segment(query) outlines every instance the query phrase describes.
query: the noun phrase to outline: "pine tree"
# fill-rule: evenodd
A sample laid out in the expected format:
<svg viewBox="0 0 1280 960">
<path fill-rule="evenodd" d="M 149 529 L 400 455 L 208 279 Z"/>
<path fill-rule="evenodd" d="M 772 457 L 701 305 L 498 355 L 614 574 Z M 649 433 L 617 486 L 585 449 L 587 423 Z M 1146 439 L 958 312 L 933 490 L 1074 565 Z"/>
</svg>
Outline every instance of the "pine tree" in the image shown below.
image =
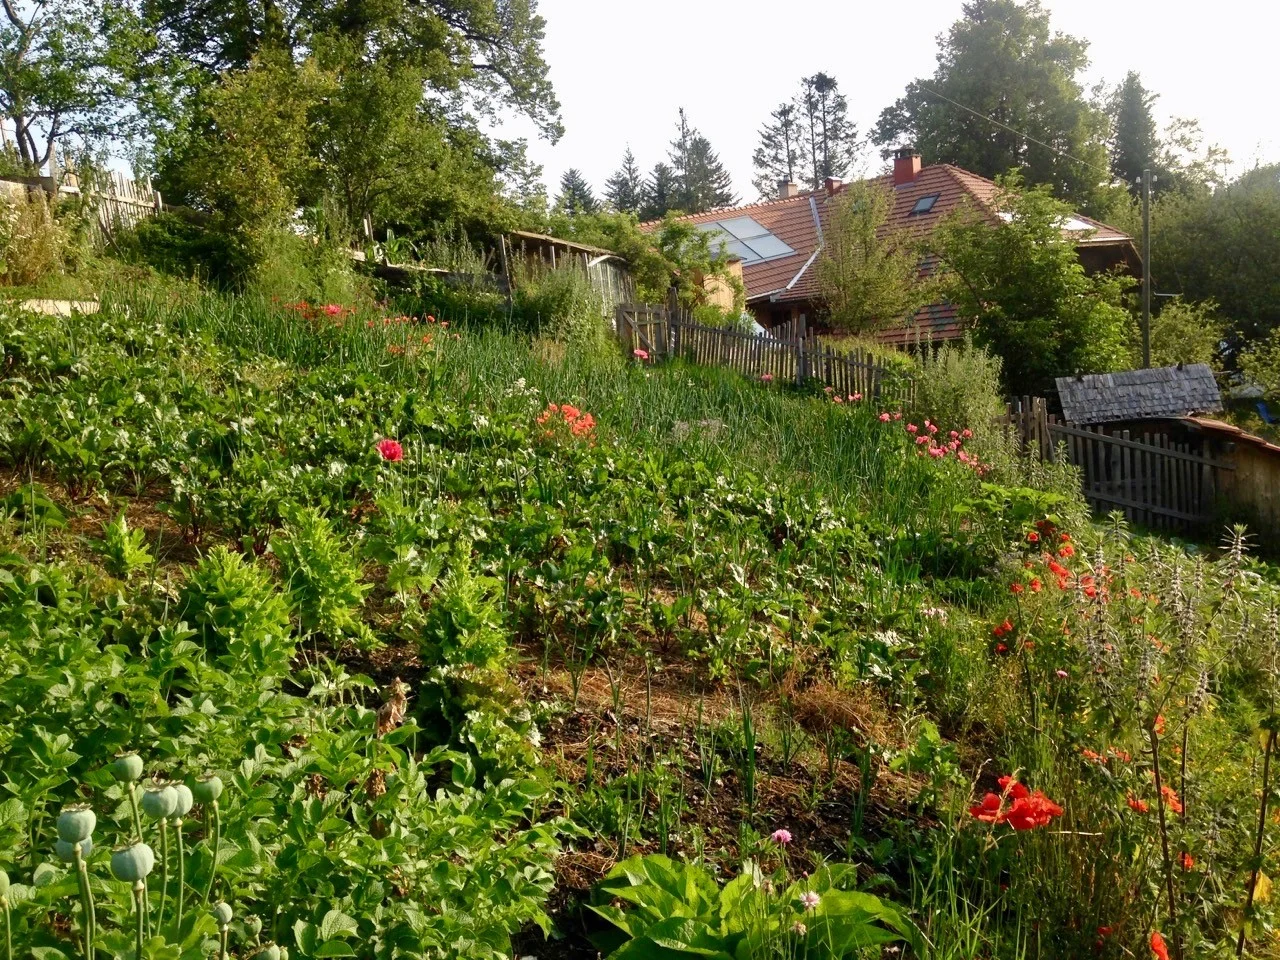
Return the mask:
<svg viewBox="0 0 1280 960">
<path fill-rule="evenodd" d="M 1140 183 L 1143 170 L 1155 167 L 1162 149 L 1153 110 L 1154 103 L 1158 96 L 1145 88 L 1138 73 L 1131 70 L 1112 95 L 1108 103 L 1108 112 L 1111 121 L 1110 166 L 1113 176 L 1136 196 L 1140 191 Z"/>
<path fill-rule="evenodd" d="M 675 173 L 669 165 L 664 162 L 660 162 L 655 165 L 644 187 L 644 197 L 640 215 L 643 220 L 660 219 L 674 207 L 674 198 L 677 188 Z"/>
<path fill-rule="evenodd" d="M 799 116 L 795 103 L 782 103 L 770 115 L 770 120 L 760 130 L 760 142 L 753 154 L 755 173 L 752 183 L 763 200 L 775 197 L 778 183 L 782 181 L 796 182 L 798 168 L 802 162 Z"/>
<path fill-rule="evenodd" d="M 598 212 L 599 204 L 583 174 L 576 168 L 568 168 L 561 177 L 559 194 L 556 201 L 557 209 L 569 216 Z"/>
<path fill-rule="evenodd" d="M 675 207 L 688 214 L 698 213 L 717 207 L 734 205 L 738 199 L 732 189 L 732 179 L 705 136 L 689 124 L 683 108 L 679 110 L 678 137 L 671 142 L 670 159 L 676 182 L 676 191 L 673 199 Z"/>
<path fill-rule="evenodd" d="M 645 202 L 645 186 L 643 177 L 629 145 L 624 155 L 621 167 L 606 182 L 604 191 L 606 199 L 612 208 L 623 213 L 638 214 Z"/>
</svg>

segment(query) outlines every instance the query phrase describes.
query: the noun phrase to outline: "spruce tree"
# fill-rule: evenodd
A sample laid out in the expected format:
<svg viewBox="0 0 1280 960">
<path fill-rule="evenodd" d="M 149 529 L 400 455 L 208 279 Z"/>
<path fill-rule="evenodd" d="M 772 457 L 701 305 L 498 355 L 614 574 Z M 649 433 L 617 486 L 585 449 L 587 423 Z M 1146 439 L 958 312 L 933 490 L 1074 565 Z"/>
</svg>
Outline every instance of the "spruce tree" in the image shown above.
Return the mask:
<svg viewBox="0 0 1280 960">
<path fill-rule="evenodd" d="M 699 213 L 716 207 L 733 205 L 738 200 L 732 189 L 731 178 L 705 136 L 689 124 L 683 108 L 679 110 L 678 136 L 671 143 L 670 158 L 676 184 L 673 206 L 687 214 Z"/>
<path fill-rule="evenodd" d="M 783 103 L 770 113 L 770 120 L 759 130 L 760 142 L 753 154 L 754 175 L 752 183 L 763 200 L 775 197 L 778 183 L 782 181 L 796 182 L 797 170 L 802 160 L 798 111 L 793 103 Z"/>
<path fill-rule="evenodd" d="M 570 216 L 598 212 L 599 204 L 583 174 L 576 168 L 568 168 L 561 177 L 559 194 L 556 201 L 557 209 Z"/>
<path fill-rule="evenodd" d="M 606 199 L 613 209 L 624 213 L 639 214 L 645 201 L 645 186 L 643 177 L 629 145 L 624 155 L 621 167 L 606 182 L 604 191 Z"/>
<path fill-rule="evenodd" d="M 1158 96 L 1145 88 L 1138 73 L 1130 70 L 1124 80 L 1115 90 L 1108 103 L 1108 113 L 1111 121 L 1110 166 L 1113 176 L 1136 196 L 1140 191 L 1142 170 L 1156 167 L 1162 149 L 1153 110 L 1154 103 Z"/>
<path fill-rule="evenodd" d="M 675 173 L 669 165 L 664 162 L 660 162 L 655 165 L 644 187 L 644 197 L 640 215 L 642 220 L 660 219 L 673 209 L 675 195 L 677 188 Z"/>
</svg>

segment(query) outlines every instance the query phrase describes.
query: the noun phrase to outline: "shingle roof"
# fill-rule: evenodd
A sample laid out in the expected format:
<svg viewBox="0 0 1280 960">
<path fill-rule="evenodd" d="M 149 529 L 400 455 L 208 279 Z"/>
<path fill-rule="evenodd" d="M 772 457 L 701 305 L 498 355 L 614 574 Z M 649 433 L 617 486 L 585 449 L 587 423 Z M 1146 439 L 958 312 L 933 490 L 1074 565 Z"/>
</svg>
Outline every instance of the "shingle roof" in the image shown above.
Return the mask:
<svg viewBox="0 0 1280 960">
<path fill-rule="evenodd" d="M 1182 416 L 1222 410 L 1221 394 L 1211 369 L 1206 363 L 1135 370 L 1117 373 L 1057 378 L 1056 383 L 1065 419 L 1073 423 L 1087 424 L 1126 420 Z"/>
<path fill-rule="evenodd" d="M 844 189 L 843 185 L 830 195 L 826 190 L 801 193 L 792 198 L 772 200 L 737 207 L 716 209 L 680 219 L 692 223 L 705 223 L 737 216 L 750 216 L 793 249 L 796 253 L 772 260 L 743 264 L 743 278 L 748 301 L 804 302 L 818 298 L 818 281 L 812 262 L 828 220 L 828 203 Z M 925 165 L 911 182 L 895 187 L 891 173 L 873 179 L 893 192 L 894 204 L 884 230 L 903 229 L 916 236 L 930 233 L 949 213 L 966 206 L 980 211 L 996 223 L 994 201 L 999 187 L 992 181 L 949 164 Z M 916 319 L 920 329 L 909 326 L 885 330 L 879 337 L 887 342 L 908 343 L 918 338 L 947 339 L 960 335 L 954 308 L 944 304 L 922 309 Z M 1088 234 L 1070 231 L 1078 244 L 1132 244 L 1127 234 L 1078 214 L 1074 218 L 1094 230 Z M 939 196 L 928 213 L 911 214 L 919 199 L 935 194 Z M 642 230 L 658 229 L 661 220 L 640 224 Z"/>
</svg>

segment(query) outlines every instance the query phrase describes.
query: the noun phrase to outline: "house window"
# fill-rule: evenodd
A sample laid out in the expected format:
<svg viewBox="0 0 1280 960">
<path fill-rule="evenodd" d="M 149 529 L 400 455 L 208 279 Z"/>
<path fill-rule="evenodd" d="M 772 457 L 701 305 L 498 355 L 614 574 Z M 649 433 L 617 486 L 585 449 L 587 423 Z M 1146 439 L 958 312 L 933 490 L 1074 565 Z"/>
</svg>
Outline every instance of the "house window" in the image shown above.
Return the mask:
<svg viewBox="0 0 1280 960">
<path fill-rule="evenodd" d="M 935 194 L 924 196 L 917 200 L 909 215 L 921 215 L 930 212 L 941 195 L 936 193 Z"/>
<path fill-rule="evenodd" d="M 796 251 L 771 233 L 762 225 L 750 217 L 746 216 L 698 224 L 698 230 L 712 234 L 711 247 L 718 252 L 739 258 L 745 266 L 764 261 L 792 255 Z"/>
</svg>

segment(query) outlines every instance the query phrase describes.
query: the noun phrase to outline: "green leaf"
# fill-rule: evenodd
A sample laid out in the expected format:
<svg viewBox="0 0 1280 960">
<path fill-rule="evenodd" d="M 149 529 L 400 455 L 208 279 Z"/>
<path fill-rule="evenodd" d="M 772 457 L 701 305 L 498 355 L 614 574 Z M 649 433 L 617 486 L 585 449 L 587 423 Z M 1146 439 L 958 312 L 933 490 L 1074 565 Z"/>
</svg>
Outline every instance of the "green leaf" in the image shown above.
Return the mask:
<svg viewBox="0 0 1280 960">
<path fill-rule="evenodd" d="M 355 935 L 358 931 L 357 922 L 351 917 L 336 909 L 331 909 L 325 915 L 320 924 L 320 938 L 325 941 L 341 936 Z"/>
<path fill-rule="evenodd" d="M 317 958 L 348 957 L 354 957 L 356 954 L 352 947 L 341 940 L 336 940 L 323 943 L 312 955 Z"/>
</svg>

